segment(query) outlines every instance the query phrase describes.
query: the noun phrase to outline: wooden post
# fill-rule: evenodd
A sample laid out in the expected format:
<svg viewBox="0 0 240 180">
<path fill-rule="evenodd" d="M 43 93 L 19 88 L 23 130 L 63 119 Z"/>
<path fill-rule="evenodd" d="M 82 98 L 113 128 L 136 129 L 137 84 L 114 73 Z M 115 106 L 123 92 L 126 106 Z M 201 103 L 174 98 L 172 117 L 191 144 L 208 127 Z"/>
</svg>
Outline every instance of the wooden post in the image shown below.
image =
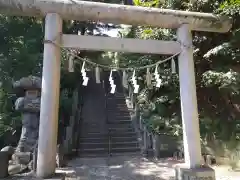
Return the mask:
<svg viewBox="0 0 240 180">
<path fill-rule="evenodd" d="M 185 163 L 190 168 L 198 167 L 201 163 L 201 152 L 200 135 L 199 124 L 197 104 L 196 90 L 195 79 L 194 65 L 193 56 L 192 37 L 190 28 L 188 24 L 183 24 L 179 29 L 178 27 L 177 34 L 178 40 L 181 44 L 182 51 L 179 56 L 179 68 L 180 90 L 181 105 L 182 119 L 183 133 L 184 149 Z"/>
<path fill-rule="evenodd" d="M 147 140 L 148 136 L 147 138 L 148 134 L 147 136 L 147 129 L 145 125 L 143 128 L 143 147 L 144 153 L 147 153 L 148 147 L 148 145 L 147 142 L 148 144 Z"/>
<path fill-rule="evenodd" d="M 59 95 L 60 81 L 60 48 L 50 43 L 46 42 L 44 45 L 43 71 L 42 76 L 42 82 L 41 105 L 40 117 L 39 134 L 38 148 L 37 169 L 37 176 L 44 178 L 49 176 L 55 173 L 56 161 L 57 132 L 58 124 Z M 45 40 L 53 40 L 59 44 L 60 42 L 60 34 L 62 31 L 62 21 L 61 17 L 57 14 L 53 13 L 46 14 L 45 25 Z"/>
</svg>

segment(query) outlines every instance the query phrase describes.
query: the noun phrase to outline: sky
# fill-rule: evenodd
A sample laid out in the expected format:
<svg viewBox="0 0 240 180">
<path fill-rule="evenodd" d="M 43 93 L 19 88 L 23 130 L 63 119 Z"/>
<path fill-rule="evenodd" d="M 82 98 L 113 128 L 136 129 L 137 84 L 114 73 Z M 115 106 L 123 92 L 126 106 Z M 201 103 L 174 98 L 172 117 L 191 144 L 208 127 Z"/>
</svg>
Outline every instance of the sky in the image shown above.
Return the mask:
<svg viewBox="0 0 240 180">
<path fill-rule="evenodd" d="M 101 33 L 106 34 L 111 37 L 118 37 L 118 32 L 123 29 L 126 28 L 130 27 L 130 25 L 126 25 L 122 24 L 119 26 L 122 28 L 113 28 L 111 29 L 101 28 L 100 27 Z M 98 31 L 94 30 L 94 34 L 98 33 L 96 32 Z"/>
<path fill-rule="evenodd" d="M 118 35 L 118 33 L 119 29 L 110 29 L 100 28 L 102 29 L 98 28 L 100 29 L 102 34 L 105 34 L 111 37 L 117 37 Z M 94 34 L 98 34 L 97 30 L 94 30 L 93 32 Z"/>
</svg>

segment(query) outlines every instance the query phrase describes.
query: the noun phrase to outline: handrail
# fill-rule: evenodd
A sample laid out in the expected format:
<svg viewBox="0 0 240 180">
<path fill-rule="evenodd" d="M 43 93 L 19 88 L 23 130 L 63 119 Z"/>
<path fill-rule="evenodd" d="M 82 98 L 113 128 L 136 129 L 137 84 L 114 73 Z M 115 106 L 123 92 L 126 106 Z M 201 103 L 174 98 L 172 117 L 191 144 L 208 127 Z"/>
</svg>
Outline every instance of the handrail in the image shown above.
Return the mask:
<svg viewBox="0 0 240 180">
<path fill-rule="evenodd" d="M 111 140 L 110 131 L 108 117 L 108 110 L 107 112 L 108 108 L 108 105 L 107 100 L 108 96 L 108 92 L 105 86 L 105 84 L 106 76 L 103 77 L 105 77 L 104 80 L 103 82 L 102 80 L 103 90 L 104 88 L 105 99 L 104 97 L 105 103 L 105 113 L 106 117 L 105 122 L 107 130 L 108 147 L 108 155 L 111 156 Z"/>
<path fill-rule="evenodd" d="M 76 154 L 77 152 L 77 151 L 79 143 L 78 144 L 79 140 L 79 136 L 80 134 L 79 129 L 81 117 L 82 109 L 82 104 L 79 103 L 83 102 L 80 100 L 82 100 L 82 96 L 79 91 L 80 91 L 81 87 L 82 86 L 78 86 L 75 90 L 74 93 L 75 91 L 75 96 L 73 96 L 74 100 L 75 100 L 73 106 L 72 112 L 74 117 L 74 120 L 72 128 L 73 129 L 72 134 L 72 143 L 73 141 L 72 148 L 72 152 L 73 150 Z"/>
<path fill-rule="evenodd" d="M 152 150 L 153 148 L 153 142 L 149 140 L 146 138 L 153 139 L 153 133 L 151 132 L 149 132 L 147 125 L 144 123 L 142 117 L 138 115 L 139 111 L 139 109 L 135 101 L 136 101 L 134 97 L 133 91 L 133 87 L 129 84 L 128 86 L 129 92 L 129 96 L 132 106 L 132 107 L 137 115 L 136 116 L 136 128 L 139 134 L 140 138 L 140 143 L 142 151 L 143 154 L 147 154 L 149 150 Z"/>
<path fill-rule="evenodd" d="M 75 151 L 77 154 L 77 149 L 79 149 L 80 132 L 79 127 L 80 127 L 80 123 L 82 119 L 82 115 L 83 103 L 82 104 L 83 100 L 83 97 L 81 93 L 82 88 L 81 87 L 80 85 L 78 88 L 79 95 L 78 98 L 77 118 L 77 121 L 78 123 L 76 127 L 75 126 L 76 130 L 76 148 L 75 146 L 76 151 Z"/>
<path fill-rule="evenodd" d="M 69 118 L 69 122 L 68 126 L 64 128 L 65 132 L 66 132 L 63 140 L 64 141 L 60 143 L 64 146 L 64 154 L 69 155 L 73 152 L 75 151 L 76 152 L 77 150 L 78 142 L 77 142 L 79 134 L 78 135 L 79 117 L 80 119 L 79 114 L 81 111 L 80 107 L 79 106 L 79 87 L 78 87 L 74 89 L 72 97 L 72 109 L 71 113 L 68 118 Z"/>
</svg>

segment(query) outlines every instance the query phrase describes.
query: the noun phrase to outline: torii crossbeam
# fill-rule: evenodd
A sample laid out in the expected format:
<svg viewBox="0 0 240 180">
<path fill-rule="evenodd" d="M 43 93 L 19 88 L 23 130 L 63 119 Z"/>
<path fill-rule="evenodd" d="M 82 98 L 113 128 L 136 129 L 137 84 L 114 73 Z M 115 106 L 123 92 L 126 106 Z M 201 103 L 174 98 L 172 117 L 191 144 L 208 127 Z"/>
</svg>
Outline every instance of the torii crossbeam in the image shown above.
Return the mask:
<svg viewBox="0 0 240 180">
<path fill-rule="evenodd" d="M 28 16 L 45 17 L 45 40 L 49 40 L 66 47 L 94 50 L 106 50 L 136 52 L 162 54 L 173 54 L 180 50 L 179 61 L 179 68 L 180 90 L 183 131 L 184 148 L 185 162 L 188 169 L 199 167 L 201 163 L 201 151 L 196 91 L 193 52 L 191 31 L 203 31 L 225 33 L 231 28 L 231 22 L 229 18 L 206 13 L 192 12 L 164 9 L 140 7 L 94 2 L 75 0 L 0 0 L 0 13 L 11 15 Z M 58 115 L 60 76 L 60 48 L 50 43 L 44 43 L 44 52 L 42 82 L 41 107 L 39 134 L 37 172 L 38 177 L 47 177 L 55 172 L 55 161 L 57 137 Z M 149 40 L 151 41 L 120 39 L 122 40 L 100 37 L 80 37 L 76 35 L 62 35 L 62 20 L 88 20 L 119 24 L 142 25 L 173 29 L 177 29 L 178 42 L 170 41 L 166 42 Z M 177 179 L 182 179 L 178 174 Z M 183 173 L 189 172 L 185 170 Z"/>
<path fill-rule="evenodd" d="M 231 22 L 228 17 L 219 16 L 208 13 L 191 12 L 185 11 L 165 9 L 155 8 L 140 7 L 123 5 L 114 4 L 110 4 L 95 2 L 76 0 L 29 0 L 25 1 L 19 0 L 0 0 L 0 12 L 11 15 L 28 16 L 38 16 L 45 17 L 49 13 L 56 13 L 60 15 L 62 19 L 67 20 L 89 20 L 105 22 L 110 23 L 120 24 L 141 25 L 145 25 L 164 28 L 175 29 L 179 28 L 183 24 L 188 24 L 192 30 L 200 31 L 223 32 L 227 32 L 231 27 Z"/>
</svg>

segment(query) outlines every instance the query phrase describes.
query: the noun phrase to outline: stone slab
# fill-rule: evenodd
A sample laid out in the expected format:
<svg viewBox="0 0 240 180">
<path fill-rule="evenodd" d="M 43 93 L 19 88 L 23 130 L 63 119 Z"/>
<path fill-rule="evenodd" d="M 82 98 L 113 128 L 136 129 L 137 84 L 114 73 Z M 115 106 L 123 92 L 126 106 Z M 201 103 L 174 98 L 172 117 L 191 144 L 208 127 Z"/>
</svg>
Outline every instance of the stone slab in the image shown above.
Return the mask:
<svg viewBox="0 0 240 180">
<path fill-rule="evenodd" d="M 55 174 L 55 175 L 49 178 L 45 178 L 44 180 L 65 180 L 65 175 L 61 174 Z"/>
<path fill-rule="evenodd" d="M 27 174 L 22 174 L 11 176 L 8 177 L 3 180 L 65 180 L 65 174 L 56 173 L 56 174 L 51 177 L 47 178 L 43 178 L 45 179 L 37 177 L 34 174 L 30 173 L 25 173 Z"/>
<path fill-rule="evenodd" d="M 214 169 L 213 169 L 209 167 L 190 168 L 186 167 L 186 165 L 182 164 L 180 165 L 176 165 L 175 168 L 175 174 L 176 180 L 216 180 L 215 173 Z"/>
</svg>

